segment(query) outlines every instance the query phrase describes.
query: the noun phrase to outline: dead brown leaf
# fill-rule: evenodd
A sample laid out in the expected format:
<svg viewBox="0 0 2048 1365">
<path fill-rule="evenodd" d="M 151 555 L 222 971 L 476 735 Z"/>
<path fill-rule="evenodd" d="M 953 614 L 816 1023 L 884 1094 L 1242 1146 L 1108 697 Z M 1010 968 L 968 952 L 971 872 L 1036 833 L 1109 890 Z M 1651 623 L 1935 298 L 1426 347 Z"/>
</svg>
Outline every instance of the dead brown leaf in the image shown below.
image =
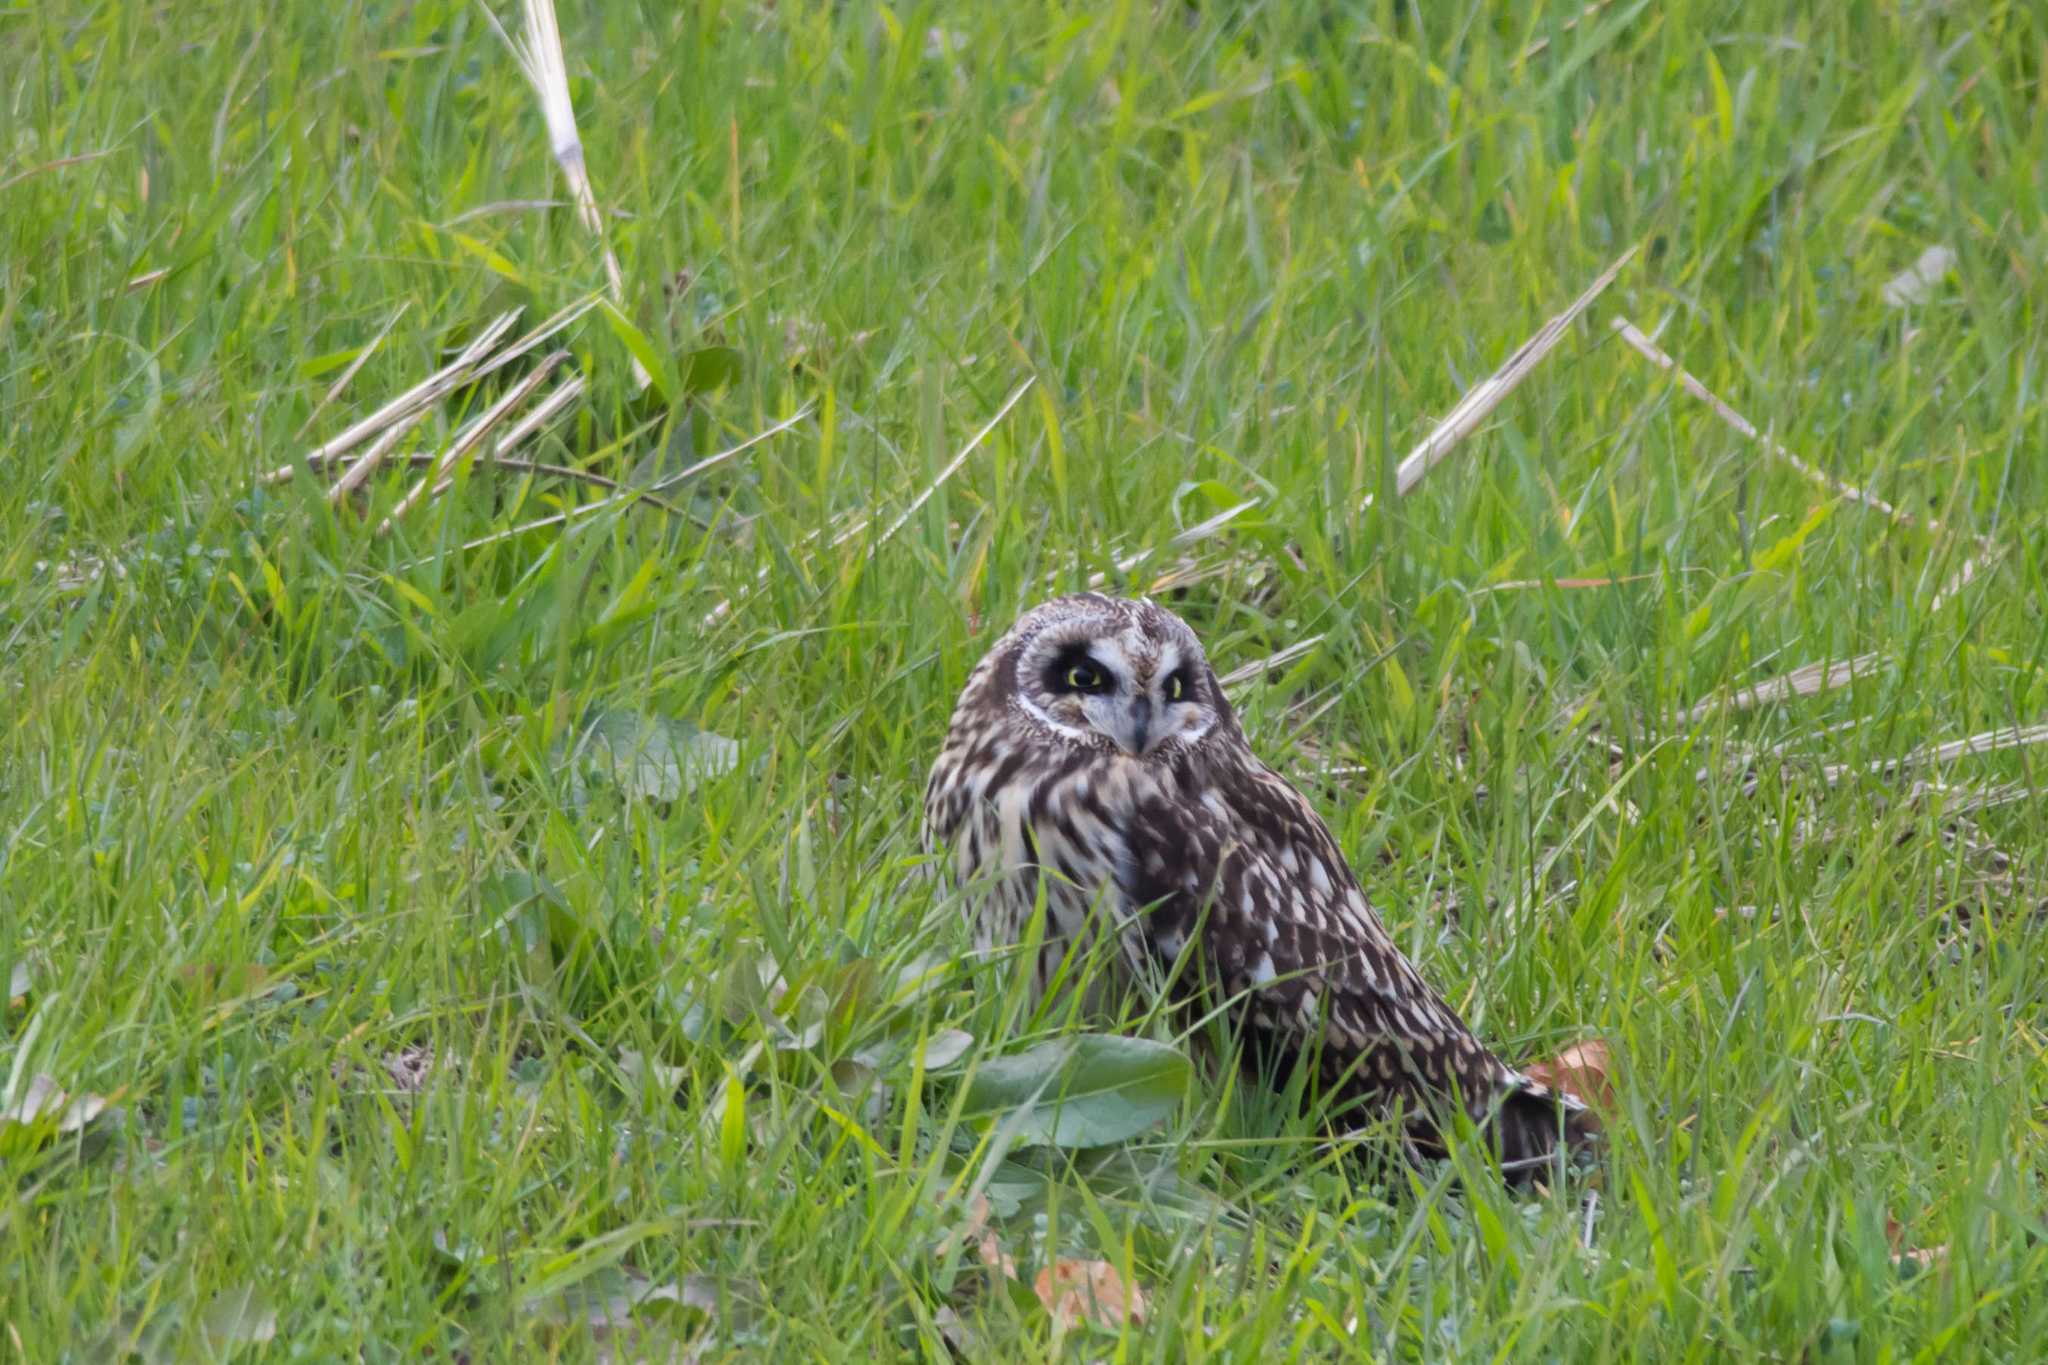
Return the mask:
<svg viewBox="0 0 2048 1365">
<path fill-rule="evenodd" d="M 1896 1219 L 1888 1214 L 1886 1220 L 1886 1238 L 1891 1250 L 1891 1259 L 1895 1267 L 1903 1268 L 1910 1266 L 1922 1271 L 1945 1265 L 1949 1255 L 1949 1247 L 1945 1244 L 1922 1248 L 1904 1247 L 1904 1229 Z"/>
<path fill-rule="evenodd" d="M 190 962 L 174 967 L 174 974 L 201 1004 L 205 1004 L 257 994 L 269 988 L 273 983 L 268 969 L 259 963 L 234 963 Z"/>
<path fill-rule="evenodd" d="M 978 1257 L 985 1266 L 1005 1278 L 1014 1279 L 1018 1276 L 1015 1258 L 1002 1249 L 995 1230 L 989 1225 L 990 1205 L 985 1195 L 977 1194 L 969 1205 L 968 1218 L 960 1233 L 962 1239 L 973 1246 Z"/>
<path fill-rule="evenodd" d="M 1596 1109 L 1609 1109 L 1613 1106 L 1612 1061 L 1608 1045 L 1600 1039 L 1588 1039 L 1572 1045 L 1553 1058 L 1524 1066 L 1521 1070 L 1532 1079 L 1551 1088 L 1569 1093 Z"/>
<path fill-rule="evenodd" d="M 54 1119 L 54 1131 L 62 1135 L 82 1130 L 108 1110 L 114 1101 L 110 1097 L 87 1093 L 69 1094 L 50 1076 L 39 1073 L 31 1078 L 12 1103 L 0 1109 L 0 1130 L 16 1125 L 26 1128 L 33 1128 Z"/>
<path fill-rule="evenodd" d="M 1137 1285 L 1126 1282 L 1114 1266 L 1106 1261 L 1057 1257 L 1034 1277 L 1033 1291 L 1052 1318 L 1057 1332 L 1066 1332 L 1083 1321 L 1113 1332 L 1126 1323 L 1142 1323 L 1146 1317 L 1146 1300 Z M 968 1203 L 966 1220 L 941 1243 L 941 1255 L 950 1247 L 968 1245 L 982 1265 L 1002 1279 L 1018 1280 L 1017 1260 L 1003 1248 L 995 1228 L 991 1226 L 991 1206 L 985 1195 L 978 1194 Z"/>
<path fill-rule="evenodd" d="M 1116 1331 L 1126 1323 L 1142 1323 L 1147 1315 L 1144 1297 L 1135 1284 L 1127 1284 L 1113 1265 L 1104 1261 L 1060 1258 L 1039 1272 L 1034 1284 L 1035 1293 L 1051 1315 L 1057 1332 L 1067 1331 L 1084 1319 L 1105 1330 Z"/>
</svg>

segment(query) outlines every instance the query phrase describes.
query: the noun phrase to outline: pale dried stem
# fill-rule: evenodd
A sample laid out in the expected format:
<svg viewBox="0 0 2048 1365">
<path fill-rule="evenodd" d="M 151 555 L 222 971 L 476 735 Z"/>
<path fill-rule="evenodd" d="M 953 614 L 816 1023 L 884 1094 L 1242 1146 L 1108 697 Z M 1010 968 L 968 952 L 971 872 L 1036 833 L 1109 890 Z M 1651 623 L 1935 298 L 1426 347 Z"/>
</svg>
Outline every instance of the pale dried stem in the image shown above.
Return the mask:
<svg viewBox="0 0 2048 1365">
<path fill-rule="evenodd" d="M 1169 550 L 1185 548 L 1210 538 L 1244 513 L 1258 506 L 1261 500 L 1254 497 L 1177 533 L 1165 546 Z M 1170 586 L 1184 586 L 1204 575 L 1195 567 L 1184 561 L 1153 581 L 1151 591 L 1161 591 Z M 1116 559 L 1112 571 L 1119 575 L 1127 575 L 1146 563 L 1153 557 L 1158 547 L 1149 547 Z M 1098 571 L 1090 576 L 1086 585 L 1092 590 L 1101 588 L 1109 582 L 1111 571 Z M 1057 581 L 1058 571 L 1047 574 L 1048 585 Z"/>
<path fill-rule="evenodd" d="M 572 375 L 492 445 L 484 457 L 486 464 L 495 465 L 503 463 L 503 457 L 549 423 L 584 391 L 586 381 L 582 375 Z M 431 495 L 438 497 L 452 486 L 454 475 L 445 473 Z M 553 365 L 560 362 L 551 358 Z"/>
<path fill-rule="evenodd" d="M 335 383 L 321 398 L 295 435 L 295 439 L 303 438 L 313 427 L 324 410 L 335 402 L 370 358 L 380 349 L 397 323 L 411 307 L 411 301 L 407 300 L 398 307 L 382 327 L 347 366 Z"/>
<path fill-rule="evenodd" d="M 479 0 L 487 19 L 511 51 L 535 93 L 548 128 L 552 152 L 571 191 L 580 223 L 598 244 L 612 301 L 623 309 L 625 301 L 622 272 L 604 231 L 603 216 L 596 199 L 568 87 L 566 61 L 553 0 L 523 0 L 523 42 L 511 39 L 490 9 Z M 635 357 L 632 363 L 636 387 L 644 390 L 651 379 Z"/>
<path fill-rule="evenodd" d="M 1198 543 L 1209 538 L 1242 514 L 1255 508 L 1260 504 L 1261 498 L 1251 498 L 1179 532 L 1168 543 L 1168 548 L 1181 548 Z"/>
<path fill-rule="evenodd" d="M 0 190 L 6 190 L 37 175 L 82 164 L 87 164 L 113 155 L 117 148 L 105 148 L 90 152 L 60 158 L 27 168 L 0 182 Z"/>
<path fill-rule="evenodd" d="M 870 558 L 897 532 L 962 465 L 1035 383 L 1035 376 L 1030 376 L 1014 389 L 998 409 L 899 516 L 870 545 L 868 552 Z M 836 549 L 868 529 L 872 523 L 868 516 L 858 516 L 831 538 L 827 548 Z M 700 621 L 707 628 L 716 624 L 732 612 L 738 598 L 728 598 L 717 603 Z M 768 580 L 768 569 L 757 571 L 753 587 L 742 591 L 741 597 L 757 589 Z"/>
<path fill-rule="evenodd" d="M 676 473 L 664 477 L 647 486 L 649 491 L 662 492 L 694 478 L 733 459 L 771 438 L 795 426 L 811 414 L 814 404 L 807 402 L 796 412 L 727 449 L 704 458 Z"/>
<path fill-rule="evenodd" d="M 865 515 L 855 514 L 841 531 L 835 534 L 830 542 L 830 548 L 837 548 L 861 534 L 871 525 L 872 519 Z M 816 538 L 813 533 L 807 540 Z"/>
<path fill-rule="evenodd" d="M 866 515 L 841 513 L 834 516 L 833 521 L 846 521 L 846 525 L 827 541 L 827 548 L 835 549 L 862 533 L 872 522 Z M 715 624 L 732 612 L 734 599 L 726 599 L 715 605 L 700 621 L 705 628 Z M 801 550 L 814 546 L 821 536 L 821 530 L 813 529 L 798 540 L 797 548 Z M 771 571 L 768 566 L 756 571 L 754 583 L 748 591 L 757 590 L 767 582 Z"/>
<path fill-rule="evenodd" d="M 1563 339 L 1571 325 L 1603 293 L 1638 251 L 1633 246 L 1609 266 L 1565 311 L 1557 315 L 1505 360 L 1495 373 L 1466 392 L 1454 409 L 1410 452 L 1397 468 L 1395 478 L 1397 494 L 1405 496 L 1418 485 L 1426 473 L 1475 430 Z"/>
<path fill-rule="evenodd" d="M 288 481 L 302 468 L 309 468 L 353 449 L 394 423 L 430 405 L 469 380 L 477 363 L 517 320 L 519 309 L 513 309 L 499 315 L 452 362 L 296 462 L 279 467 L 260 481 L 267 484 Z"/>
<path fill-rule="evenodd" d="M 1813 482 L 1842 497 L 1870 508 L 1901 525 L 1933 531 L 1943 530 L 1941 523 L 1931 518 L 1917 518 L 1881 498 L 1809 464 L 1775 440 L 1761 433 L 1749 420 L 1713 392 L 1625 318 L 1615 318 L 1610 325 L 1623 342 L 1652 363 L 1675 376 L 1681 386 L 1696 399 L 1706 404 L 1723 422 L 1770 455 Z"/>
<path fill-rule="evenodd" d="M 484 467 L 506 473 L 576 482 L 614 492 L 628 491 L 628 486 L 594 471 L 564 465 L 507 456 L 501 453 L 515 443 L 508 437 L 498 440 Z M 414 451 L 395 458 L 392 463 L 401 463 L 413 468 L 426 468 L 438 464 L 441 458 L 438 451 Z M 675 515 L 683 515 L 683 510 L 669 501 L 644 492 L 638 494 L 639 498 Z"/>
<path fill-rule="evenodd" d="M 1290 645 L 1262 659 L 1240 667 L 1219 679 L 1220 684 L 1227 689 L 1236 687 L 1260 677 L 1269 671 L 1296 661 L 1309 653 L 1326 637 L 1320 633 Z"/>
<path fill-rule="evenodd" d="M 871 545 L 869 551 L 870 558 L 908 522 L 937 491 L 950 479 L 1035 383 L 1035 376 L 1027 376 L 1011 393 L 993 416 L 989 418 L 933 480 Z"/>
<path fill-rule="evenodd" d="M 446 395 L 492 373 L 524 355 L 567 328 L 597 304 L 596 296 L 587 296 L 562 309 L 503 351 L 491 351 L 518 318 L 517 308 L 496 317 L 451 363 L 299 460 L 261 475 L 259 483 L 269 485 L 288 481 L 304 469 L 315 473 L 394 424 L 415 419 Z"/>
<path fill-rule="evenodd" d="M 550 424 L 587 389 L 587 378 L 579 373 L 571 376 L 553 391 L 494 446 L 492 458 L 499 461 L 512 450 L 542 428 Z"/>
<path fill-rule="evenodd" d="M 1882 656 L 1876 651 L 1830 663 L 1808 664 L 1777 677 L 1732 692 L 1718 693 L 1698 703 L 1680 717 L 1680 724 L 1690 727 L 1718 711 L 1741 711 L 1775 703 L 1791 696 L 1810 696 L 1847 685 L 1858 676 L 1868 676 L 1877 666 Z"/>
<path fill-rule="evenodd" d="M 1976 578 L 1978 574 L 1998 561 L 2002 554 L 2002 546 L 1993 545 L 1983 549 L 1981 553 L 1970 558 L 1946 581 L 1930 600 L 1929 611 L 1938 611 L 1942 606 Z"/>
<path fill-rule="evenodd" d="M 507 468 L 593 482 L 609 487 L 618 487 L 615 481 L 575 468 L 505 460 L 506 454 L 551 420 L 584 390 L 587 380 L 577 374 L 566 381 L 494 445 L 490 460 Z M 330 501 L 336 501 L 362 483 L 384 461 L 390 451 L 427 412 L 422 409 L 385 433 L 365 456 L 348 462 L 340 480 L 330 494 Z M 438 452 L 414 452 L 400 458 L 402 462 L 415 467 L 438 464 L 441 458 Z M 343 456 L 315 456 L 313 461 L 323 468 L 342 462 Z"/>
<path fill-rule="evenodd" d="M 1831 785 L 1854 773 L 1865 771 L 1877 776 L 1892 776 L 1909 767 L 1944 764 L 1961 757 L 1983 755 L 2007 749 L 2029 747 L 2048 741 L 2048 722 L 2024 727 L 2003 727 L 1963 738 L 1921 746 L 1900 757 L 1874 761 L 1867 764 L 1832 764 L 1822 770 L 1823 779 Z"/>
<path fill-rule="evenodd" d="M 524 212 L 543 212 L 563 207 L 571 202 L 557 199 L 510 199 L 488 202 L 471 207 L 442 222 L 439 226 L 444 229 L 456 227 L 468 221 L 501 213 Z M 620 216 L 617 210 L 611 210 L 611 216 L 616 217 Z"/>
<path fill-rule="evenodd" d="M 1768 743 L 1731 745 L 1724 757 L 1723 770 L 1732 769 L 1744 773 L 1740 791 L 1745 798 L 1754 796 L 1761 785 L 1760 766 L 1769 760 L 1783 760 L 1795 749 L 1836 740 L 1850 732 L 1862 728 L 1868 721 L 1867 717 L 1857 716 L 1825 726 L 1816 731 L 1794 735 Z M 1716 770 L 1710 767 L 1696 769 L 1695 779 L 1702 787 L 1713 779 Z"/>
<path fill-rule="evenodd" d="M 1187 588 L 1223 575 L 1229 572 L 1235 561 L 1227 557 L 1220 561 L 1203 562 L 1198 560 L 1186 559 L 1160 572 L 1151 579 L 1145 590 L 1148 594 Z"/>
<path fill-rule="evenodd" d="M 492 430 L 530 397 L 548 378 L 554 369 L 570 357 L 565 349 L 551 353 L 469 425 L 446 449 L 436 467 L 412 487 L 377 528 L 378 535 L 385 535 L 422 500 L 443 475 L 469 456 Z"/>
<path fill-rule="evenodd" d="M 379 468 L 386 457 L 432 410 L 427 407 L 421 407 L 403 417 L 380 436 L 363 456 L 353 462 L 331 489 L 328 496 L 330 504 L 338 504 L 359 487 Z"/>
<path fill-rule="evenodd" d="M 527 354 L 569 327 L 598 305 L 599 297 L 593 294 L 584 296 L 559 310 L 509 347 L 478 364 L 474 378 L 481 379 Z"/>
<path fill-rule="evenodd" d="M 623 487 L 616 495 L 465 542 L 464 550 L 477 549 L 533 531 L 581 519 L 613 506 L 647 500 L 672 511 L 679 510 L 655 496 L 726 462 L 757 445 L 795 425 L 810 414 L 813 406 L 808 403 L 793 415 L 733 446 L 643 488 Z"/>
<path fill-rule="evenodd" d="M 1942 813 L 1947 816 L 1961 817 L 2038 796 L 2038 791 L 2023 783 L 2013 782 L 1981 787 L 1951 785 L 1937 781 L 1919 780 L 1907 792 L 1907 799 L 1917 801 L 1931 796 L 1940 798 Z"/>
</svg>

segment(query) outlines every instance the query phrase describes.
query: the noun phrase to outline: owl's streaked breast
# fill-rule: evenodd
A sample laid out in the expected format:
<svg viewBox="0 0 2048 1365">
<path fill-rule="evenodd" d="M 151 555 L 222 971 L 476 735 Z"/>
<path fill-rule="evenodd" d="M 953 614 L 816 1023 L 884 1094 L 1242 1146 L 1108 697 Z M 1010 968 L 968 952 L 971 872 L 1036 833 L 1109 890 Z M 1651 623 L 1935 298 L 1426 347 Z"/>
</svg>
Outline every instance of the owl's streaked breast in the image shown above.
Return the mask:
<svg viewBox="0 0 2048 1365">
<path fill-rule="evenodd" d="M 964 906 L 972 924 L 977 948 L 987 952 L 1023 942 L 1042 895 L 1046 914 L 1043 941 L 1034 966 L 1034 989 L 1042 994 L 1070 951 L 1077 960 L 1085 958 L 1102 933 L 1116 936 L 1117 958 L 1129 968 L 1150 959 L 1149 949 L 1136 937 L 1130 888 L 1137 876 L 1127 830 L 1142 801 L 1159 797 L 1157 771 L 1119 756 L 1090 756 L 1078 761 L 1071 755 L 1046 753 L 1040 761 L 1009 765 L 1001 782 L 971 782 L 960 806 L 949 859 L 956 884 L 966 892 Z"/>
</svg>

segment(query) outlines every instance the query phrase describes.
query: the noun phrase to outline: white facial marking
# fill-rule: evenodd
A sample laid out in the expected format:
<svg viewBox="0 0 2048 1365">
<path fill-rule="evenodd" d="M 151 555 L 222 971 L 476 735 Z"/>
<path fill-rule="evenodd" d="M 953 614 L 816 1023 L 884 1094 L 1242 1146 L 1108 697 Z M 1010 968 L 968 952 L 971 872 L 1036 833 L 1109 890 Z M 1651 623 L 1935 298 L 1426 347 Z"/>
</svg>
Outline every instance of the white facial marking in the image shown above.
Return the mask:
<svg viewBox="0 0 2048 1365">
<path fill-rule="evenodd" d="M 1069 739 L 1085 742 L 1092 738 L 1092 731 L 1069 725 L 1056 719 L 1042 707 L 1020 692 L 1014 699 L 1031 716 L 1049 729 Z"/>
</svg>

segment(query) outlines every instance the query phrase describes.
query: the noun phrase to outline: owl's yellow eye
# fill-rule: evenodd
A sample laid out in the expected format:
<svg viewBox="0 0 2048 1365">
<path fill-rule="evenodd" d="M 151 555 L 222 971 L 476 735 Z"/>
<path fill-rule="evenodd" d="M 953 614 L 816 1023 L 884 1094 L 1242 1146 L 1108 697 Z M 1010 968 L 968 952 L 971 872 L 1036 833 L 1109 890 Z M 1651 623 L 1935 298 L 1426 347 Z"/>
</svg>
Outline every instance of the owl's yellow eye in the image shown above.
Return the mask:
<svg viewBox="0 0 2048 1365">
<path fill-rule="evenodd" d="M 1089 691 L 1101 686 L 1103 680 L 1098 670 L 1088 664 L 1077 664 L 1068 669 L 1065 676 L 1065 683 L 1068 688 L 1077 691 Z"/>
<path fill-rule="evenodd" d="M 1169 677 L 1166 686 L 1166 697 L 1169 702 L 1178 702 L 1184 700 L 1187 692 L 1186 679 L 1183 673 L 1177 671 Z"/>
</svg>

